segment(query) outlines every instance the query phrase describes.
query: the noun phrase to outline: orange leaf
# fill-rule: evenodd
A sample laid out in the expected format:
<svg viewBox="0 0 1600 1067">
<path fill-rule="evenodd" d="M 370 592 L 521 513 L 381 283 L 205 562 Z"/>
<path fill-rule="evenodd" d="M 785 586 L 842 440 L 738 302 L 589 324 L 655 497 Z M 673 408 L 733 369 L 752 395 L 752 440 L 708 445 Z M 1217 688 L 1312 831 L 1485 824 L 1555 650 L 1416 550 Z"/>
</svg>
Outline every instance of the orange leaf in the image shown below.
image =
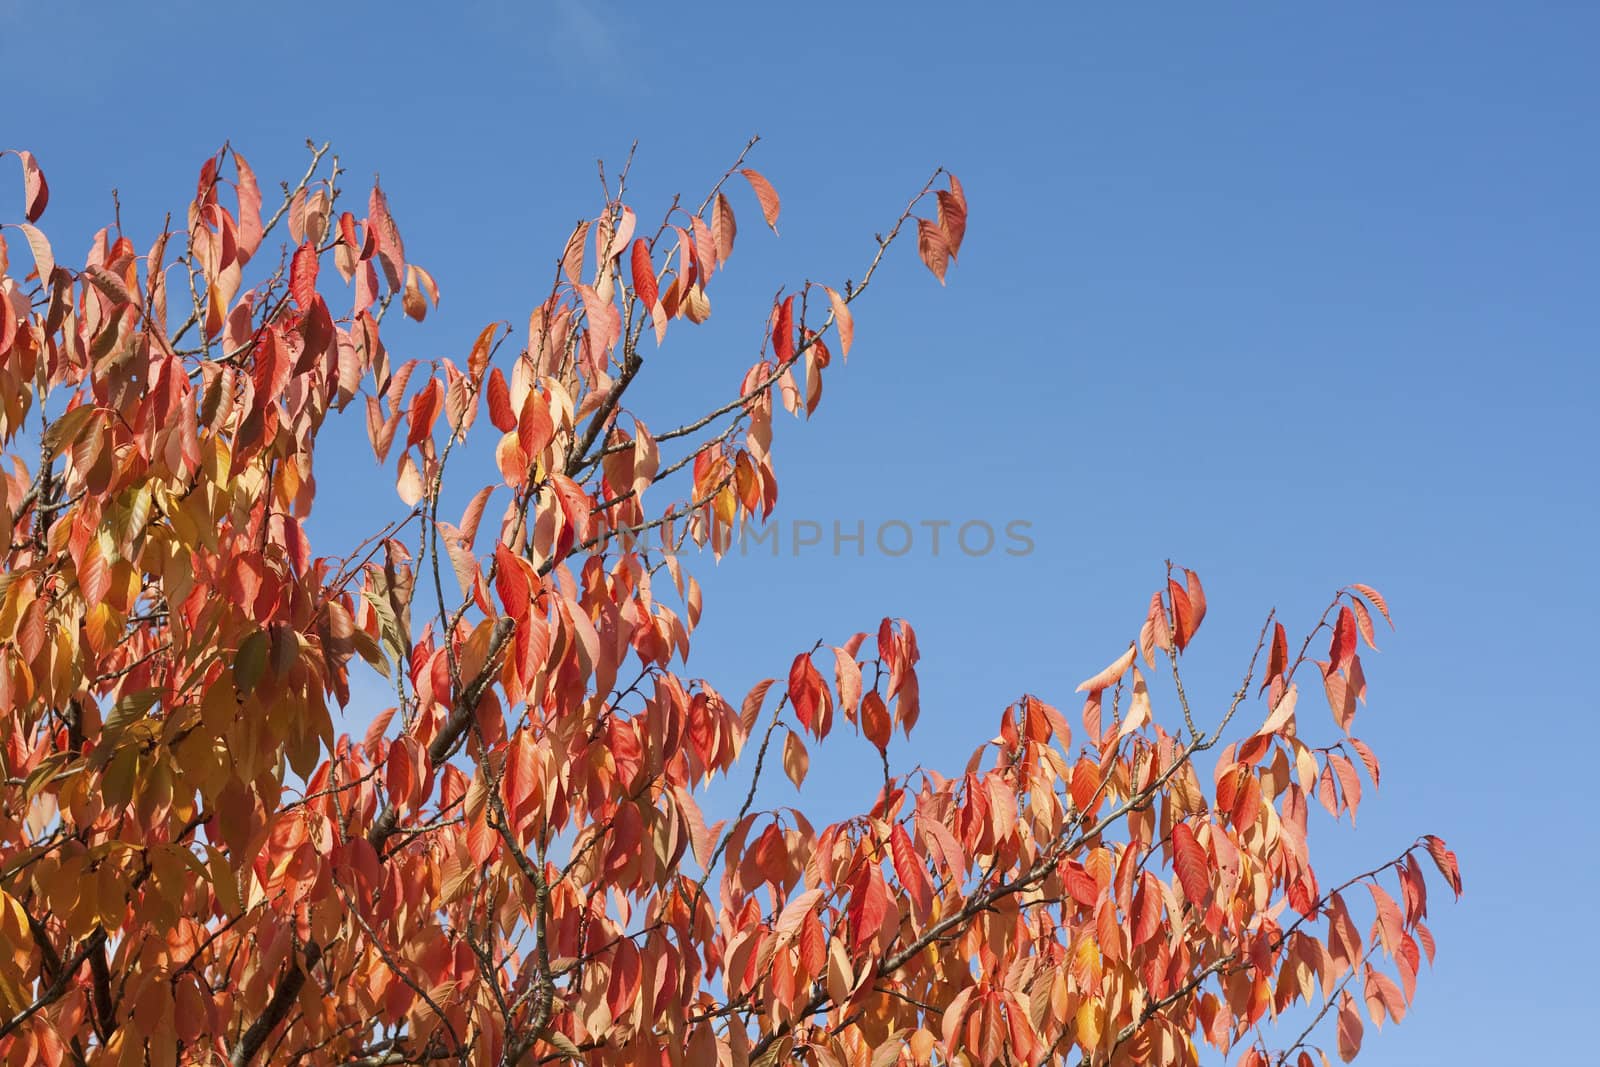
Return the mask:
<svg viewBox="0 0 1600 1067">
<path fill-rule="evenodd" d="M 19 223 L 18 226 L 23 232 L 35 261 L 35 271 L 43 285 L 48 283 L 56 267 L 51 246 L 42 231 L 26 223 Z"/>
<path fill-rule="evenodd" d="M 717 248 L 717 256 L 719 263 L 725 263 L 732 254 L 737 229 L 734 214 L 730 203 L 724 194 L 719 191 L 714 205 L 711 227 L 713 238 Z"/>
<path fill-rule="evenodd" d="M 822 286 L 828 295 L 836 323 L 842 356 L 847 360 L 853 341 L 853 316 L 846 301 L 832 287 Z"/>
<path fill-rule="evenodd" d="M 1197 620 L 1194 617 L 1194 610 L 1186 590 L 1174 580 L 1168 579 L 1168 593 L 1172 608 L 1174 639 L 1178 651 L 1182 653 L 1192 638 Z"/>
<path fill-rule="evenodd" d="M 518 422 L 517 415 L 513 410 L 508 387 L 501 369 L 497 367 L 490 372 L 487 389 L 488 409 L 492 424 L 503 433 L 508 433 L 517 427 Z"/>
<path fill-rule="evenodd" d="M 1433 835 L 1425 835 L 1424 840 L 1428 852 L 1443 876 L 1458 898 L 1462 893 L 1462 883 L 1456 854 L 1448 848 L 1442 839 Z"/>
<path fill-rule="evenodd" d="M 238 222 L 238 254 L 241 265 L 247 263 L 259 246 L 263 236 L 263 226 L 261 215 L 262 198 L 255 175 L 245 159 L 236 150 L 231 153 L 237 170 Z"/>
<path fill-rule="evenodd" d="M 1266 720 L 1255 736 L 1264 736 L 1278 732 L 1293 718 L 1297 701 L 1297 685 L 1290 685 L 1272 708 Z"/>
<path fill-rule="evenodd" d="M 1369 746 L 1361 740 L 1350 737 L 1350 741 L 1364 764 L 1375 788 L 1379 785 L 1380 773 L 1379 763 L 1375 755 Z"/>
<path fill-rule="evenodd" d="M 950 256 L 948 240 L 943 229 L 935 222 L 918 217 L 918 250 L 923 262 L 943 286 Z"/>
<path fill-rule="evenodd" d="M 1133 663 L 1136 649 L 1130 644 L 1127 650 L 1114 661 L 1092 677 L 1079 684 L 1074 691 L 1079 692 L 1087 691 L 1098 692 L 1107 688 L 1120 679 Z"/>
<path fill-rule="evenodd" d="M 791 899 L 780 914 L 774 928 L 774 934 L 782 941 L 793 940 L 808 915 L 812 913 L 816 906 L 823 896 L 823 890 L 819 888 L 812 888 Z"/>
<path fill-rule="evenodd" d="M 741 717 L 744 730 L 748 732 L 754 725 L 762 704 L 769 689 L 777 680 L 769 678 L 757 683 L 747 694 L 742 704 Z"/>
<path fill-rule="evenodd" d="M 1354 1059 L 1359 1052 L 1363 1033 L 1363 1025 L 1355 1007 L 1354 998 L 1347 992 L 1341 993 L 1337 1025 L 1338 1050 L 1341 1060 L 1347 1063 Z"/>
<path fill-rule="evenodd" d="M 1351 813 L 1353 826 L 1361 797 L 1361 785 L 1359 775 L 1351 761 L 1345 755 L 1335 752 L 1328 757 L 1338 781 L 1345 805 Z"/>
<path fill-rule="evenodd" d="M 938 191 L 937 196 L 939 226 L 945 234 L 951 257 L 957 258 L 963 239 L 967 223 L 967 205 L 960 183 L 952 173 L 949 177 L 950 191 Z"/>
<path fill-rule="evenodd" d="M 32 153 L 26 150 L 0 151 L 0 156 L 7 154 L 15 154 L 22 163 L 24 174 L 25 211 L 24 216 L 27 222 L 35 222 L 43 212 L 48 202 L 49 191 L 47 182 Z"/>
<path fill-rule="evenodd" d="M 1370 613 L 1364 602 L 1358 599 L 1352 599 L 1351 604 L 1360 633 L 1367 643 L 1375 651 L 1379 650 L 1375 642 L 1375 631 Z"/>
<path fill-rule="evenodd" d="M 1374 881 L 1368 881 L 1367 886 L 1374 902 L 1378 921 L 1376 925 L 1384 947 L 1391 957 L 1397 955 L 1404 932 L 1404 922 L 1400 908 L 1390 895 Z"/>
<path fill-rule="evenodd" d="M 545 398 L 535 390 L 529 390 L 525 398 L 517 425 L 518 445 L 531 462 L 541 455 L 554 436 L 555 428 Z"/>
<path fill-rule="evenodd" d="M 795 732 L 790 731 L 785 740 L 782 757 L 782 761 L 785 772 L 797 789 L 801 787 L 808 772 L 809 764 L 809 757 L 803 742 Z"/>
<path fill-rule="evenodd" d="M 397 479 L 397 492 L 407 507 L 415 507 L 424 496 L 424 484 L 410 452 L 403 452 L 401 457 Z"/>
<path fill-rule="evenodd" d="M 1384 599 L 1376 590 L 1369 586 L 1359 583 L 1352 583 L 1348 588 L 1358 593 L 1372 603 L 1393 629 L 1392 619 Z"/>
<path fill-rule="evenodd" d="M 1203 588 L 1197 575 L 1193 570 L 1185 569 L 1188 599 L 1192 610 L 1190 637 L 1197 631 L 1202 623 L 1206 613 L 1206 600 Z"/>
<path fill-rule="evenodd" d="M 776 232 L 776 223 L 779 215 L 780 201 L 777 192 L 768 180 L 758 172 L 749 168 L 744 168 L 740 172 L 747 180 L 756 194 L 766 223 Z M 731 233 L 729 243 L 731 251 Z"/>
</svg>

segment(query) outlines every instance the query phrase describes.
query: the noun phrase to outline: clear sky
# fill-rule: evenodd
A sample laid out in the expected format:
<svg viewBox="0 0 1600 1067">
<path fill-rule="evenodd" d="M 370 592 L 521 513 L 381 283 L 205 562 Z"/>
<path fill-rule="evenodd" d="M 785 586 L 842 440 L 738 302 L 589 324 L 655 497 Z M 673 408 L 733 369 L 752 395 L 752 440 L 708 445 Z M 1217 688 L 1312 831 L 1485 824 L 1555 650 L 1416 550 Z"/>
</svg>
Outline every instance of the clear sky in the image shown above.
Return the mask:
<svg viewBox="0 0 1600 1067">
<path fill-rule="evenodd" d="M 1367 581 L 1387 594 L 1399 625 L 1367 667 L 1372 696 L 1355 725 L 1383 759 L 1384 785 L 1352 833 L 1314 826 L 1325 881 L 1437 831 L 1459 851 L 1469 894 L 1456 906 L 1436 882 L 1431 916 L 1441 952 L 1405 1025 L 1368 1036 L 1365 1064 L 1567 1060 L 1592 1009 L 1594 852 L 1594 622 L 1600 254 L 1600 7 L 1572 4 L 1198 5 L 1134 11 L 1070 4 L 699 3 L 217 4 L 0 3 L 0 143 L 36 151 L 53 187 L 47 226 L 67 262 L 107 220 L 111 185 L 142 248 L 169 208 L 180 216 L 203 157 L 231 138 L 269 185 L 300 173 L 304 138 L 332 139 L 358 185 L 379 169 L 412 258 L 434 271 L 445 299 L 425 328 L 385 334 L 400 355 L 463 357 L 482 324 L 525 318 L 573 221 L 596 210 L 595 158 L 620 159 L 637 137 L 636 203 L 656 211 L 671 191 L 702 192 L 753 132 L 765 138 L 754 160 L 784 195 L 781 241 L 761 232 L 746 194 L 741 239 L 706 332 L 680 334 L 648 372 L 663 427 L 710 390 L 731 396 L 777 284 L 859 277 L 878 231 L 938 163 L 961 175 L 972 207 L 967 244 L 943 291 L 902 247 L 857 313 L 857 347 L 810 425 L 780 425 L 780 548 L 701 567 L 708 605 L 691 668 L 734 696 L 820 637 L 837 642 L 888 613 L 913 620 L 924 652 L 921 736 L 899 758 L 952 769 L 994 732 L 998 710 L 1027 690 L 1077 715 L 1071 691 L 1133 636 L 1168 555 L 1205 577 L 1212 611 L 1190 654 L 1190 694 L 1214 708 L 1236 684 L 1269 607 L 1305 629 L 1341 583 Z M 376 508 L 397 506 L 353 419 L 344 457 L 322 457 L 318 550 L 339 551 Z M 871 802 L 871 770 L 848 740 L 812 756 L 811 804 L 833 815 Z M 995 552 L 969 557 L 950 540 L 962 522 L 987 522 L 1002 535 Z M 870 543 L 882 522 L 909 524 L 913 550 L 891 558 Z M 833 523 L 869 531 L 866 554 L 833 553 Z M 793 552 L 794 520 L 819 523 L 823 544 Z M 1033 551 L 1007 556 L 1004 525 L 1025 522 Z M 936 556 L 925 521 L 951 520 Z M 21 198 L 16 171 L 6 170 L 0 194 Z"/>
</svg>

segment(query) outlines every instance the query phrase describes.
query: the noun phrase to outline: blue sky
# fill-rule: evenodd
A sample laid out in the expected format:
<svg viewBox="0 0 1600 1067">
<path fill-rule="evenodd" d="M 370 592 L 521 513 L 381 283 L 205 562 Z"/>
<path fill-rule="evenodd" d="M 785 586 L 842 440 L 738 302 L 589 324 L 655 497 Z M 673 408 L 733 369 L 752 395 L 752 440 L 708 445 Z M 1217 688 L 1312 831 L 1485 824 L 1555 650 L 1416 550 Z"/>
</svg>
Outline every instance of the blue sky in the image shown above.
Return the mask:
<svg viewBox="0 0 1600 1067">
<path fill-rule="evenodd" d="M 1437 831 L 1460 852 L 1469 894 L 1456 906 L 1436 887 L 1432 918 L 1442 951 L 1405 1025 L 1368 1038 L 1367 1064 L 1473 1063 L 1486 1045 L 1530 1059 L 1568 1053 L 1598 947 L 1578 900 L 1596 874 L 1589 757 L 1580 727 L 1600 710 L 1592 683 L 1596 433 L 1600 153 L 1600 11 L 1584 4 L 1354 4 L 1314 10 L 1239 5 L 1109 12 L 1085 5 L 849 4 L 465 4 L 446 18 L 437 5 L 103 5 L 60 0 L 50 5 L 5 4 L 3 143 L 37 152 L 54 193 L 45 221 L 66 261 L 108 220 L 112 184 L 141 247 L 169 208 L 180 215 L 201 158 L 232 138 L 268 183 L 300 173 L 304 138 L 332 139 L 359 187 L 379 169 L 411 255 L 439 278 L 445 301 L 425 327 L 388 336 L 403 355 L 461 357 L 485 322 L 524 320 L 573 221 L 596 210 L 595 158 L 618 160 L 638 137 L 634 202 L 652 214 L 672 191 L 702 192 L 753 132 L 765 138 L 754 160 L 784 194 L 781 241 L 759 231 L 752 200 L 708 329 L 680 335 L 649 369 L 656 423 L 734 388 L 777 284 L 856 277 L 907 195 L 940 163 L 960 174 L 973 208 L 967 243 L 944 291 L 900 248 L 859 310 L 857 346 L 812 423 L 779 426 L 780 523 L 819 522 L 824 544 L 772 558 L 766 549 L 701 569 L 708 605 L 691 668 L 735 695 L 821 636 L 834 642 L 890 613 L 914 621 L 923 652 L 924 727 L 902 757 L 952 769 L 994 732 L 998 710 L 1026 690 L 1077 714 L 1071 691 L 1132 637 L 1168 555 L 1204 576 L 1212 611 L 1189 656 L 1189 690 L 1216 707 L 1236 684 L 1267 608 L 1306 628 L 1340 584 L 1365 580 L 1387 594 L 1399 625 L 1367 667 L 1372 693 L 1355 731 L 1378 750 L 1386 776 L 1354 835 L 1320 826 L 1324 877 Z M 391 496 L 353 419 L 342 456 L 322 459 L 318 549 L 333 551 Z M 870 802 L 870 766 L 848 740 L 813 757 L 810 804 L 837 814 Z M 932 552 L 925 521 L 1027 522 L 1031 554 Z M 830 529 L 899 520 L 922 532 L 905 556 L 833 554 Z"/>
</svg>

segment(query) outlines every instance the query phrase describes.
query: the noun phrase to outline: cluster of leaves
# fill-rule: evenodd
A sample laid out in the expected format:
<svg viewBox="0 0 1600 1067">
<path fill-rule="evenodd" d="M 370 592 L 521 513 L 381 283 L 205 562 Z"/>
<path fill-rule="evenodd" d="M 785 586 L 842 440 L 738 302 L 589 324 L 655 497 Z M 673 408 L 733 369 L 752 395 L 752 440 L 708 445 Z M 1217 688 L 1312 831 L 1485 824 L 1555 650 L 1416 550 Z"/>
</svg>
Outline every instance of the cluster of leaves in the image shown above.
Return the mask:
<svg viewBox="0 0 1600 1067">
<path fill-rule="evenodd" d="M 0 592 L 0 1048 L 9 1063 L 516 1063 L 807 1064 L 1196 1063 L 1200 1043 L 1266 1057 L 1270 1023 L 1303 1002 L 1312 1025 L 1276 1055 L 1306 1063 L 1316 1022 L 1336 1011 L 1339 1053 L 1351 1057 L 1362 1039 L 1357 995 L 1375 1022 L 1403 1016 L 1430 939 L 1421 852 L 1461 891 L 1454 856 L 1434 837 L 1331 889 L 1320 885 L 1308 852 L 1308 799 L 1352 820 L 1378 761 L 1348 730 L 1365 690 L 1357 648 L 1386 604 L 1362 585 L 1341 592 L 1291 661 L 1286 629 L 1270 617 L 1245 682 L 1211 731 L 1197 730 L 1178 665 L 1206 610 L 1193 573 L 1154 595 L 1137 642 L 1086 685 L 1083 745 L 1057 710 L 1028 695 L 1001 713 L 999 734 L 954 777 L 891 764 L 891 737 L 918 722 L 917 637 L 903 619 L 805 653 L 736 702 L 671 667 L 687 657 L 702 599 L 686 563 L 774 509 L 773 403 L 809 415 L 833 355 L 852 348 L 852 311 L 902 227 L 915 220 L 921 257 L 942 282 L 967 225 L 961 184 L 930 179 L 880 242 L 859 284 L 804 286 L 773 301 L 760 354 L 730 398 L 689 423 L 655 433 L 623 402 L 653 346 L 711 314 L 708 286 L 732 257 L 737 226 L 726 184 L 742 175 L 774 230 L 780 198 L 742 154 L 695 211 L 674 201 L 653 233 L 641 233 L 621 175 L 599 216 L 575 230 L 518 347 L 504 323 L 485 326 L 460 363 L 392 358 L 390 306 L 420 321 L 440 299 L 432 274 L 410 260 L 381 188 L 351 209 L 325 145 L 269 217 L 249 163 L 230 148 L 205 161 L 173 262 L 165 229 L 143 254 L 118 226 L 98 233 L 82 270 L 59 266 L 37 222 L 49 193 L 27 153 L 25 220 L 0 229 L 0 435 L 4 440 Z M 304 524 L 316 498 L 316 443 L 326 419 L 360 401 L 375 458 L 394 467 L 400 513 L 345 556 L 315 555 Z M 883 787 L 869 812 L 819 829 L 800 812 L 753 807 L 769 755 L 800 785 L 813 747 L 845 722 L 882 755 Z M 453 523 L 439 513 L 446 470 L 487 408 L 495 471 Z M 358 660 L 391 680 L 394 706 L 357 710 L 365 736 L 336 736 L 330 706 L 348 704 Z M 1320 748 L 1300 733 L 1296 673 L 1316 668 L 1341 734 Z M 1197 766 L 1247 699 L 1264 648 L 1265 722 L 1219 752 L 1209 787 Z M 711 778 L 738 768 L 751 776 L 741 810 L 710 826 L 698 800 Z M 1187 732 L 1156 724 L 1146 670 L 1165 656 Z M 1377 917 L 1364 940 L 1347 897 L 1368 890 Z M 33 270 L 11 269 L 4 232 L 25 238 Z M 1306 658 L 1320 631 L 1332 633 L 1326 661 Z M 492 504 L 500 517 L 486 548 L 478 531 Z"/>
</svg>

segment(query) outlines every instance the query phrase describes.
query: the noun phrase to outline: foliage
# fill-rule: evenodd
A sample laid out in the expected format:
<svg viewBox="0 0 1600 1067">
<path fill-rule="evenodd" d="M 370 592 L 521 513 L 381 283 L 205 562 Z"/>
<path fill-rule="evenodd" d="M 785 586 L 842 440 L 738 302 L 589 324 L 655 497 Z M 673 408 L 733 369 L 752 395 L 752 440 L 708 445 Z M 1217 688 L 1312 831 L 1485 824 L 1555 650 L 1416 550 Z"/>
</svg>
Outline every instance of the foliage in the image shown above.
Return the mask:
<svg viewBox="0 0 1600 1067">
<path fill-rule="evenodd" d="M 654 432 L 623 402 L 660 344 L 711 314 L 709 286 L 731 261 L 742 185 L 775 230 L 780 197 L 742 155 L 693 212 L 675 201 L 652 232 L 625 203 L 626 169 L 597 217 L 574 231 L 525 332 L 490 323 L 456 360 L 398 359 L 392 309 L 421 321 L 440 298 L 432 274 L 410 258 L 382 189 L 351 205 L 324 145 L 270 213 L 245 157 L 227 148 L 205 162 L 181 233 L 164 229 L 143 253 L 118 225 L 97 234 L 82 270 L 60 266 L 37 222 L 49 193 L 33 156 L 22 152 L 25 220 L 0 230 L 0 429 L 8 449 L 0 523 L 0 749 L 0 1043 L 9 1063 L 660 1063 L 665 1064 L 1194 1063 L 1203 1043 L 1264 1064 L 1278 1015 L 1312 1023 L 1276 1060 L 1308 1064 L 1317 1022 L 1332 1014 L 1340 1056 L 1355 1054 L 1364 1026 L 1405 1015 L 1423 955 L 1433 956 L 1421 854 L 1460 892 L 1454 856 L 1432 836 L 1365 874 L 1328 886 L 1309 862 L 1309 807 L 1353 818 L 1379 762 L 1348 730 L 1365 691 L 1358 646 L 1390 612 L 1369 587 L 1343 589 L 1293 654 L 1285 625 L 1270 616 L 1243 683 L 1214 727 L 1201 730 L 1182 686 L 1181 657 L 1206 615 L 1200 579 L 1171 569 L 1128 649 L 1087 683 L 1080 746 L 1062 713 L 1029 695 L 1001 712 L 998 735 L 953 776 L 894 768 L 889 743 L 919 720 L 918 638 L 904 620 L 806 651 L 740 699 L 677 673 L 702 610 L 689 562 L 773 512 L 773 407 L 810 415 L 833 359 L 852 349 L 852 310 L 904 226 L 941 282 L 963 243 L 967 205 L 960 183 L 938 171 L 886 233 L 858 284 L 802 286 L 774 299 L 760 352 L 731 397 L 688 424 Z M 317 495 L 317 436 L 332 414 L 363 413 L 374 454 L 393 469 L 403 510 L 344 556 L 316 555 L 304 526 Z M 816 742 L 847 725 L 882 754 L 883 789 L 869 812 L 819 829 L 797 810 L 756 810 L 757 781 L 776 762 L 800 785 Z M 366 736 L 335 736 L 332 714 L 363 662 L 391 679 L 394 707 L 355 710 Z M 737 770 L 751 781 L 742 809 L 709 826 L 698 800 L 711 777 Z M 1318 677 L 1340 732 L 1319 746 L 1298 714 L 1299 678 Z M 1148 671 L 1165 660 L 1181 725 L 1156 723 Z M 473 493 L 462 515 L 440 512 L 447 469 Z M 32 270 L 9 263 L 3 238 L 28 249 Z M 1369 894 L 1375 920 L 1364 938 L 1354 918 Z"/>
</svg>

